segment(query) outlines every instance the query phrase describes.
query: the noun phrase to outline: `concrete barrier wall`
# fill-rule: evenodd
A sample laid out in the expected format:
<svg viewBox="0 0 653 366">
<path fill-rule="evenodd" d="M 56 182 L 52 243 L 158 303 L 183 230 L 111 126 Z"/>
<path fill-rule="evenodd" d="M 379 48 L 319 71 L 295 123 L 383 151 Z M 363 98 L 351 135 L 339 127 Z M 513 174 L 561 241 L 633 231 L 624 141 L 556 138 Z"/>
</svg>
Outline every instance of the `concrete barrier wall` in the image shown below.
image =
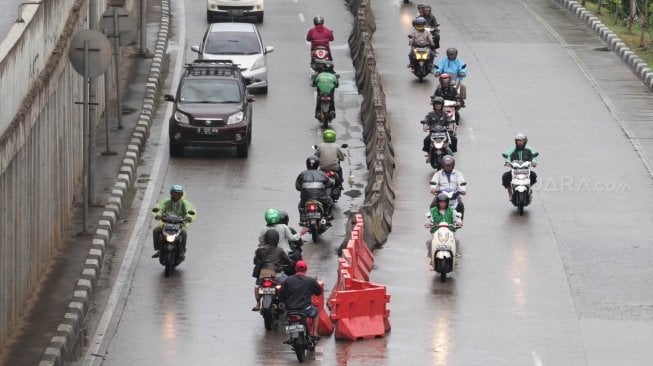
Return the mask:
<svg viewBox="0 0 653 366">
<path fill-rule="evenodd" d="M 0 346 L 5 343 L 40 280 L 47 270 L 52 256 L 62 243 L 63 232 L 70 221 L 75 201 L 81 201 L 82 157 L 82 107 L 73 103 L 82 101 L 82 78 L 73 70 L 68 58 L 68 46 L 72 37 L 79 31 L 87 28 L 87 0 L 46 0 L 40 5 L 27 5 L 23 14 L 24 24 L 14 26 L 0 48 L 0 142 Z M 103 111 L 104 89 L 101 76 L 98 80 L 97 111 Z M 98 0 L 98 17 L 106 9 L 107 1 Z"/>
<path fill-rule="evenodd" d="M 359 92 L 363 97 L 360 116 L 363 126 L 363 134 L 367 149 L 367 165 L 369 173 L 365 193 L 365 200 L 361 210 L 364 218 L 365 226 L 365 241 L 370 248 L 383 244 L 392 228 L 392 215 L 394 211 L 394 200 L 393 173 L 395 164 L 390 131 L 387 122 L 385 99 L 380 76 L 377 70 L 372 43 L 372 35 L 376 28 L 374 16 L 368 0 L 349 0 L 348 5 L 354 17 L 354 24 L 348 40 L 352 58 L 356 72 L 356 82 Z"/>
</svg>

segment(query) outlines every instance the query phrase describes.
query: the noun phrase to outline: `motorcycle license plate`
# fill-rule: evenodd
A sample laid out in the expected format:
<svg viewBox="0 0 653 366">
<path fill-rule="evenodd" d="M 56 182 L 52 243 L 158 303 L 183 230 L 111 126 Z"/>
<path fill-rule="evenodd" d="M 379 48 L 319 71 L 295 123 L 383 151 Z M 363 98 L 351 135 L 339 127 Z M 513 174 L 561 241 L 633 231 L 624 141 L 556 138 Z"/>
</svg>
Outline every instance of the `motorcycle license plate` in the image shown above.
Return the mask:
<svg viewBox="0 0 653 366">
<path fill-rule="evenodd" d="M 197 133 L 203 135 L 218 135 L 220 132 L 219 128 L 215 127 L 200 127 L 199 129 L 198 127 Z"/>
<path fill-rule="evenodd" d="M 265 288 L 261 287 L 263 288 L 259 288 L 259 294 L 266 295 L 273 295 L 276 293 L 276 289 L 271 287 L 269 288 Z"/>
<path fill-rule="evenodd" d="M 310 212 L 306 214 L 309 219 L 317 219 L 321 218 L 321 214 L 318 212 Z"/>
<path fill-rule="evenodd" d="M 300 324 L 296 324 L 292 325 L 286 326 L 286 333 L 288 333 L 299 332 L 304 331 L 304 325 Z"/>
</svg>

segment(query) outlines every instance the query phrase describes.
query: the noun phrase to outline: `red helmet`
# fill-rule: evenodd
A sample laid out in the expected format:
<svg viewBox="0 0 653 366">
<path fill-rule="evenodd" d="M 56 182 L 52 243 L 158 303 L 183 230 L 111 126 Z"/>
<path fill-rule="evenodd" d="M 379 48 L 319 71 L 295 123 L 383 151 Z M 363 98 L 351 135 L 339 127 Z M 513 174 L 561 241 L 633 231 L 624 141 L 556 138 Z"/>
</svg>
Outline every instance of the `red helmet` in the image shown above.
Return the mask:
<svg viewBox="0 0 653 366">
<path fill-rule="evenodd" d="M 439 80 L 450 79 L 450 75 L 446 73 L 444 73 L 439 76 Z"/>
<path fill-rule="evenodd" d="M 300 260 L 296 262 L 295 267 L 296 272 L 306 272 L 307 270 L 307 262 L 303 260 Z"/>
</svg>

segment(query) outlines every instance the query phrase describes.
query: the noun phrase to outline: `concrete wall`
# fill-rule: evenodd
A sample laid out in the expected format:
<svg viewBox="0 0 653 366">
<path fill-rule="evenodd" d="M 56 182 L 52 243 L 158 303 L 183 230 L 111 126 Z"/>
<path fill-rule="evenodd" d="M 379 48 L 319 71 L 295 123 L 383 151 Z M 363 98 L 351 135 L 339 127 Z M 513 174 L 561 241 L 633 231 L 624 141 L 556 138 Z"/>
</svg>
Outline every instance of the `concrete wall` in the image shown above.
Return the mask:
<svg viewBox="0 0 653 366">
<path fill-rule="evenodd" d="M 81 202 L 82 156 L 82 106 L 73 103 L 82 101 L 82 77 L 73 70 L 68 58 L 68 46 L 72 37 L 79 31 L 87 28 L 88 0 L 44 0 L 41 5 L 27 5 L 22 13 L 25 23 L 14 25 L 0 47 L 0 164 L 0 346 L 6 341 L 42 276 L 49 266 L 51 257 L 62 244 L 62 234 L 69 222 L 76 200 Z M 102 76 L 98 80 L 97 101 L 102 103 L 104 98 Z M 97 0 L 98 18 L 107 6 L 107 0 Z M 101 112 L 105 106 L 99 105 L 96 110 Z"/>
</svg>

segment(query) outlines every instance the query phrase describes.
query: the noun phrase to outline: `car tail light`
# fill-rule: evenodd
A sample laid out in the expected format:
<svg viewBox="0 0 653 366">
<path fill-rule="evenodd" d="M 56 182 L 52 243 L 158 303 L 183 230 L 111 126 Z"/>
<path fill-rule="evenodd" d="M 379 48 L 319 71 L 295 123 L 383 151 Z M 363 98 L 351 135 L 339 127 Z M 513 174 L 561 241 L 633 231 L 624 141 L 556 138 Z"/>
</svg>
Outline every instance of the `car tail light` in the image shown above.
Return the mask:
<svg viewBox="0 0 653 366">
<path fill-rule="evenodd" d="M 267 279 L 262 281 L 262 287 L 269 288 L 269 287 L 273 287 L 273 282 L 271 280 Z"/>
<path fill-rule="evenodd" d="M 293 314 L 289 314 L 291 315 L 288 315 L 287 319 L 289 323 L 292 322 L 299 322 L 301 321 L 301 317 L 299 315 Z"/>
<path fill-rule="evenodd" d="M 309 211 L 316 211 L 317 209 L 317 205 L 312 203 L 309 203 L 307 207 Z"/>
</svg>

